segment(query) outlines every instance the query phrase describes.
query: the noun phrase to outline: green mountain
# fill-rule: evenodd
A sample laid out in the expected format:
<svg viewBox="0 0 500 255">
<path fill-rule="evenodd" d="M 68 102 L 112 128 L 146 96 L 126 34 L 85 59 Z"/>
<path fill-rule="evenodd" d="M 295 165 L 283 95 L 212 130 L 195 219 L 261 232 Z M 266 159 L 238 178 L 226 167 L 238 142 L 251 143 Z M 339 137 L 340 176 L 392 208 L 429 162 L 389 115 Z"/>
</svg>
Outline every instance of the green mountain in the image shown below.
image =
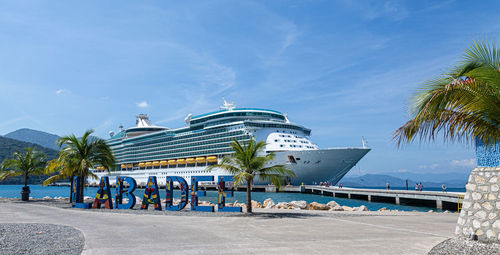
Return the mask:
<svg viewBox="0 0 500 255">
<path fill-rule="evenodd" d="M 60 150 L 56 143 L 59 136 L 52 134 L 40 131 L 30 129 L 26 128 L 23 128 L 18 130 L 11 132 L 5 135 L 5 137 L 25 142 L 36 144 L 40 146 L 56 150 Z"/>
<path fill-rule="evenodd" d="M 43 147 L 39 145 L 32 143 L 17 140 L 5 137 L 0 136 L 0 162 L 7 158 L 11 157 L 15 151 L 22 151 L 26 148 L 31 147 L 36 147 L 37 150 L 44 152 L 49 160 L 56 158 L 58 155 L 58 151 L 53 149 Z M 2 182 L 0 184 L 24 184 L 23 177 L 19 176 L 20 177 L 13 177 L 9 178 Z M 34 176 L 34 177 L 30 178 L 29 184 L 37 184 L 41 183 L 44 178 L 39 178 Z"/>
</svg>

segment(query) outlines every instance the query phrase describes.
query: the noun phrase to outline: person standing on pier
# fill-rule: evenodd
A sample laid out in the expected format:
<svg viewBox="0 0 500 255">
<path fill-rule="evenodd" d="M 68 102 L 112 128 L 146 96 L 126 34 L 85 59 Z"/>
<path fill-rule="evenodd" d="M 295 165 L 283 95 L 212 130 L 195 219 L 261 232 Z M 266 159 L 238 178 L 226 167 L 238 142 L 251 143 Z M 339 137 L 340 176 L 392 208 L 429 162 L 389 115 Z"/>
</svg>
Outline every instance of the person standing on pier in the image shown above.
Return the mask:
<svg viewBox="0 0 500 255">
<path fill-rule="evenodd" d="M 447 192 L 446 189 L 446 185 L 444 184 L 442 184 L 442 191 L 446 193 Z"/>
<path fill-rule="evenodd" d="M 419 191 L 419 185 L 417 182 L 415 185 L 415 191 Z"/>
<path fill-rule="evenodd" d="M 386 184 L 387 190 L 391 189 L 390 188 L 390 183 L 388 181 Z"/>
</svg>

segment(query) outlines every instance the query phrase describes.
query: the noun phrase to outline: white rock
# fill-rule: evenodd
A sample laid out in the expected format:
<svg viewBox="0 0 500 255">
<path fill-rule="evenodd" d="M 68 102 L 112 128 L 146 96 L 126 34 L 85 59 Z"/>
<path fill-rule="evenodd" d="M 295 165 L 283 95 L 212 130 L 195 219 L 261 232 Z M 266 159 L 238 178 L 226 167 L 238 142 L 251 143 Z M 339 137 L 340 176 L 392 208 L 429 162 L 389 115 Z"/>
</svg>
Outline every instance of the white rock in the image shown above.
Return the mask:
<svg viewBox="0 0 500 255">
<path fill-rule="evenodd" d="M 495 233 L 491 230 L 487 230 L 486 234 L 487 238 L 490 238 L 488 239 L 495 237 Z"/>
<path fill-rule="evenodd" d="M 294 209 L 301 209 L 303 210 L 308 208 L 309 204 L 305 201 L 301 200 L 303 201 L 292 201 L 290 202 L 290 206 Z"/>
<path fill-rule="evenodd" d="M 344 208 L 343 207 L 339 205 L 339 206 L 334 207 L 330 207 L 329 211 L 344 211 Z"/>
<path fill-rule="evenodd" d="M 473 223 L 474 228 L 478 228 L 477 229 L 481 227 L 481 223 L 477 220 L 474 220 Z"/>
<path fill-rule="evenodd" d="M 489 193 L 488 196 L 488 200 L 496 200 L 496 198 L 495 194 L 491 193 Z"/>
<path fill-rule="evenodd" d="M 492 212 L 488 215 L 488 219 L 492 220 L 493 219 L 497 216 L 497 213 L 493 212 Z"/>
<path fill-rule="evenodd" d="M 479 191 L 486 192 L 490 191 L 489 190 L 489 186 L 483 185 L 482 185 L 478 187 Z"/>
<path fill-rule="evenodd" d="M 484 209 L 488 210 L 489 211 L 493 209 L 493 206 L 488 202 L 484 202 L 486 203 L 482 203 L 484 204 L 482 205 Z"/>
<path fill-rule="evenodd" d="M 474 191 L 476 187 L 476 185 L 474 184 L 470 184 L 470 183 L 466 185 L 466 189 L 469 190 Z"/>
<path fill-rule="evenodd" d="M 354 209 L 354 208 L 347 206 L 341 206 L 341 208 L 345 211 L 353 211 Z"/>
<path fill-rule="evenodd" d="M 276 207 L 278 209 L 289 209 L 290 207 L 289 203 L 287 202 L 281 202 L 277 204 Z"/>
<path fill-rule="evenodd" d="M 463 202 L 462 208 L 463 207 L 465 209 L 466 209 L 470 208 L 471 204 L 468 200 L 467 202 Z"/>
<path fill-rule="evenodd" d="M 476 212 L 475 215 L 476 217 L 482 220 L 486 219 L 486 212 L 481 210 L 481 211 Z"/>
<path fill-rule="evenodd" d="M 355 211 L 369 211 L 369 210 L 365 205 L 361 205 L 361 206 L 355 208 Z"/>
<path fill-rule="evenodd" d="M 472 192 L 472 196 L 473 200 L 477 200 L 481 199 L 482 196 L 481 193 L 474 192 L 473 194 Z"/>
<path fill-rule="evenodd" d="M 480 176 L 476 176 L 475 178 L 475 182 L 479 184 L 485 183 L 486 182 L 484 178 Z"/>
<path fill-rule="evenodd" d="M 494 193 L 495 192 L 499 191 L 499 185 L 495 184 L 491 185 L 491 189 Z"/>
<path fill-rule="evenodd" d="M 496 220 L 493 224 L 493 227 L 499 229 L 500 229 L 500 220 Z"/>
<path fill-rule="evenodd" d="M 275 202 L 270 198 L 269 198 L 265 200 L 263 206 L 265 207 L 263 208 L 270 209 L 275 208 L 276 206 Z"/>
<path fill-rule="evenodd" d="M 336 207 L 340 207 L 340 205 L 335 201 L 331 201 L 326 204 L 331 208 Z"/>
<path fill-rule="evenodd" d="M 51 199 L 51 197 L 50 196 L 47 196 L 43 197 L 43 199 Z"/>
</svg>

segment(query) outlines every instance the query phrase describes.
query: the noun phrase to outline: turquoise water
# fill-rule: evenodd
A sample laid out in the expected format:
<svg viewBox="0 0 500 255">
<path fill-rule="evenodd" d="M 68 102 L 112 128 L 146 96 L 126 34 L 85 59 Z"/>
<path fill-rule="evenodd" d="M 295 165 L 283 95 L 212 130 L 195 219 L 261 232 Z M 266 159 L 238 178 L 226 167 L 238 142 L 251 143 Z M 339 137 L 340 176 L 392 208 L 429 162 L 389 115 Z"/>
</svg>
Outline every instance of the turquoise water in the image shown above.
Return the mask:
<svg viewBox="0 0 500 255">
<path fill-rule="evenodd" d="M 336 198 L 329 196 L 325 196 L 312 194 L 294 193 L 276 193 L 252 192 L 252 199 L 261 202 L 268 198 L 273 199 L 276 203 L 281 202 L 289 202 L 295 200 L 304 200 L 310 203 L 313 202 L 326 203 L 333 200 L 342 205 L 353 207 L 364 205 L 371 210 L 377 210 L 384 207 L 390 209 L 394 209 L 408 211 L 416 210 L 421 211 L 427 211 L 431 209 L 436 210 L 435 208 L 409 206 L 384 203 L 378 203 L 352 199 Z M 39 185 L 30 185 L 31 192 L 30 196 L 34 198 L 41 198 L 48 196 L 52 198 L 57 197 L 69 197 L 70 187 L 43 187 Z M 23 185 L 0 185 L 0 197 L 20 198 L 20 193 Z M 226 202 L 233 202 L 237 200 L 240 202 L 246 202 L 246 192 L 234 192 L 234 197 L 226 199 Z M 213 203 L 217 203 L 217 191 L 207 191 L 207 197 L 200 197 L 200 200 L 209 201 Z M 98 188 L 95 187 L 88 187 L 85 191 L 85 196 L 94 197 Z M 137 189 L 134 193 L 137 197 L 142 197 L 144 193 L 144 189 Z M 165 196 L 165 189 L 160 189 L 160 196 L 164 198 Z M 176 189 L 174 192 L 174 196 L 178 198 L 180 197 L 180 192 Z M 111 189 L 113 197 L 115 193 L 115 188 Z"/>
</svg>

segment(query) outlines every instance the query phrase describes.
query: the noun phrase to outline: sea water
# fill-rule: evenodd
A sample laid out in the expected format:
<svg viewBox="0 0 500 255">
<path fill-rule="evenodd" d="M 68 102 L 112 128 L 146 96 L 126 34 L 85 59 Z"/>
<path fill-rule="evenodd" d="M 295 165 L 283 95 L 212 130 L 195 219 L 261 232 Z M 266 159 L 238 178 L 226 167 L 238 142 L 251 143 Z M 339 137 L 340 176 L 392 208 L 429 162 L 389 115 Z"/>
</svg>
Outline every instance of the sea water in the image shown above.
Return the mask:
<svg viewBox="0 0 500 255">
<path fill-rule="evenodd" d="M 313 202 L 326 203 L 333 200 L 342 205 L 353 207 L 364 205 L 371 211 L 375 211 L 384 207 L 388 209 L 397 210 L 411 211 L 415 210 L 420 211 L 426 211 L 431 210 L 440 211 L 434 208 L 398 205 L 388 203 L 368 202 L 369 201 L 341 198 L 321 195 L 300 193 L 284 193 L 278 192 L 274 193 L 258 192 L 252 192 L 252 200 L 262 202 L 269 197 L 276 203 L 304 200 L 309 203 Z M 30 185 L 30 197 L 37 198 L 42 198 L 47 196 L 52 198 L 57 197 L 69 197 L 70 191 L 70 187 L 61 187 L 51 186 L 45 187 L 38 185 Z M 21 197 L 22 185 L 0 185 L 0 197 L 17 198 Z M 237 199 L 239 203 L 245 203 L 246 199 L 246 192 L 242 191 L 234 192 L 234 197 L 226 198 L 226 203 L 233 202 Z M 206 197 L 199 197 L 199 200 L 208 201 L 213 203 L 217 203 L 218 197 L 217 191 L 206 191 Z M 84 192 L 85 196 L 95 197 L 97 191 L 97 187 L 87 187 Z M 134 192 L 135 196 L 142 198 L 144 194 L 144 189 L 137 189 Z M 180 198 L 180 190 L 174 190 L 174 198 Z M 166 189 L 160 189 L 160 197 L 165 198 Z M 111 191 L 113 198 L 115 195 L 115 189 L 111 187 Z"/>
</svg>

